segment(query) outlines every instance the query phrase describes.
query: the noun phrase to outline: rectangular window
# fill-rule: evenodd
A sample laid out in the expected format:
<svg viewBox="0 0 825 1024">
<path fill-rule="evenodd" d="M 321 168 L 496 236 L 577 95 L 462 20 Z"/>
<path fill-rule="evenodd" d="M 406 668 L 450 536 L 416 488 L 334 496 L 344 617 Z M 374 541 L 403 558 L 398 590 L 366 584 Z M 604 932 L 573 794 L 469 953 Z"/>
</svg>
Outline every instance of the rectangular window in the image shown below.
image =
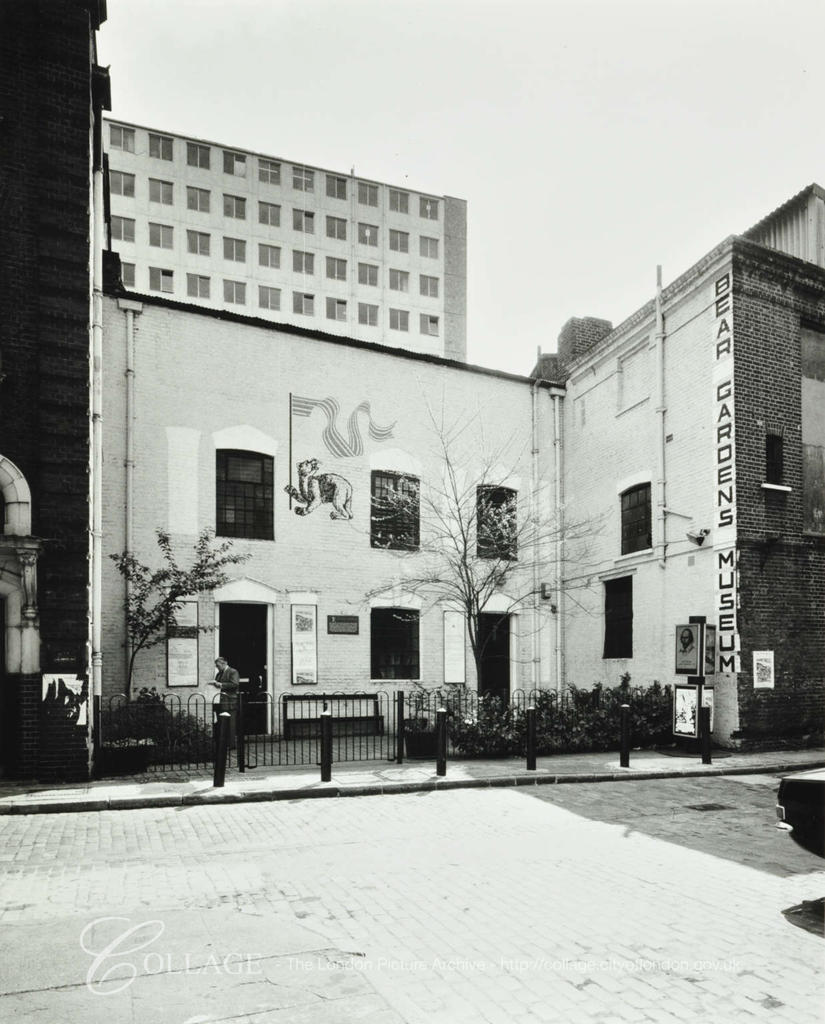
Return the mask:
<svg viewBox="0 0 825 1024">
<path fill-rule="evenodd" d="M 378 186 L 374 184 L 363 182 L 358 182 L 358 200 L 359 204 L 375 207 L 378 207 Z"/>
<path fill-rule="evenodd" d="M 197 298 L 206 299 L 210 299 L 210 277 L 187 273 L 187 296 Z"/>
<path fill-rule="evenodd" d="M 231 304 L 245 305 L 246 285 L 244 282 L 229 280 L 225 279 L 223 283 L 224 301 Z"/>
<path fill-rule="evenodd" d="M 497 486 L 483 485 L 476 489 L 476 515 L 477 557 L 487 559 L 512 560 L 517 558 L 518 543 L 517 534 L 517 492 L 509 488 Z"/>
<path fill-rule="evenodd" d="M 281 302 L 281 290 L 274 287 L 260 285 L 258 290 L 259 306 L 260 308 L 272 310 L 280 310 Z"/>
<path fill-rule="evenodd" d="M 438 220 L 438 201 L 431 198 L 422 196 L 419 200 L 419 212 L 421 217 L 425 219 Z"/>
<path fill-rule="evenodd" d="M 241 239 L 223 237 L 223 253 L 224 259 L 239 262 L 246 262 L 246 241 Z"/>
<path fill-rule="evenodd" d="M 279 205 L 265 202 L 259 202 L 259 223 L 276 227 L 280 226 L 280 217 L 281 209 Z"/>
<path fill-rule="evenodd" d="M 371 678 L 375 680 L 389 679 L 400 680 L 416 680 L 420 678 L 419 633 L 419 611 L 396 608 L 372 608 L 371 613 L 370 633 L 371 655 Z"/>
<path fill-rule="evenodd" d="M 261 158 L 258 159 L 259 181 L 274 185 L 279 185 L 281 180 L 281 166 L 279 162 Z"/>
<path fill-rule="evenodd" d="M 765 483 L 776 485 L 783 485 L 784 460 L 783 445 L 783 436 L 775 434 L 767 434 L 765 438 Z"/>
<path fill-rule="evenodd" d="M 274 536 L 273 501 L 274 497 L 273 458 L 267 455 L 249 451 L 218 449 L 216 453 L 216 534 L 220 536 L 264 540 L 272 540 Z"/>
<path fill-rule="evenodd" d="M 135 220 L 131 218 L 127 218 L 113 215 L 111 218 L 111 234 L 112 240 L 134 242 L 135 238 Z"/>
<path fill-rule="evenodd" d="M 409 193 L 394 189 L 389 189 L 389 204 L 390 210 L 402 213 L 407 214 L 409 209 Z"/>
<path fill-rule="evenodd" d="M 652 548 L 651 522 L 651 497 L 650 484 L 648 483 L 627 490 L 621 496 L 621 555 Z"/>
<path fill-rule="evenodd" d="M 199 188 L 190 186 L 187 186 L 187 209 L 199 212 L 210 212 L 210 194 L 209 190 Z"/>
<path fill-rule="evenodd" d="M 359 324 L 374 326 L 378 326 L 378 306 L 373 304 L 358 303 L 358 320 Z"/>
<path fill-rule="evenodd" d="M 389 246 L 391 250 L 405 253 L 409 251 L 409 233 L 394 229 L 390 229 L 389 236 Z"/>
<path fill-rule="evenodd" d="M 358 263 L 358 278 L 359 284 L 373 286 L 378 286 L 378 266 L 364 263 Z"/>
<path fill-rule="evenodd" d="M 420 316 L 420 333 L 424 335 L 435 336 L 439 336 L 439 320 L 438 316 L 422 313 Z"/>
<path fill-rule="evenodd" d="M 346 240 L 347 236 L 347 223 L 345 219 L 331 216 L 326 216 L 326 233 L 327 237 L 340 240 Z"/>
<path fill-rule="evenodd" d="M 173 205 L 173 183 L 156 179 L 149 178 L 149 201 L 169 205 Z"/>
<path fill-rule="evenodd" d="M 346 260 L 328 256 L 326 259 L 326 277 L 329 279 L 344 281 L 346 280 Z"/>
<path fill-rule="evenodd" d="M 603 658 L 633 658 L 633 603 L 632 576 L 604 581 L 605 603 L 605 622 Z"/>
<path fill-rule="evenodd" d="M 428 297 L 438 298 L 439 294 L 439 280 L 436 276 L 420 275 L 420 294 Z"/>
<path fill-rule="evenodd" d="M 293 312 L 297 314 L 310 316 L 314 315 L 314 295 L 306 293 L 293 292 Z"/>
<path fill-rule="evenodd" d="M 135 264 L 125 262 L 121 262 L 121 279 L 122 283 L 125 288 L 134 288 L 135 284 Z"/>
<path fill-rule="evenodd" d="M 121 195 L 125 197 L 134 197 L 135 193 L 135 175 L 128 173 L 117 171 L 110 171 L 110 192 L 114 195 Z"/>
<path fill-rule="evenodd" d="M 346 309 L 347 305 L 346 301 L 332 297 L 327 297 L 326 302 L 326 315 L 328 319 L 339 321 L 346 321 L 347 317 L 347 313 Z"/>
<path fill-rule="evenodd" d="M 437 259 L 439 256 L 439 239 L 420 235 L 420 256 L 427 258 L 433 258 Z"/>
<path fill-rule="evenodd" d="M 272 268 L 279 268 L 281 252 L 280 247 L 259 243 L 258 249 L 259 255 L 259 265 Z"/>
<path fill-rule="evenodd" d="M 207 233 L 187 230 L 187 251 L 191 254 L 202 255 L 206 256 L 210 255 L 210 235 Z"/>
<path fill-rule="evenodd" d="M 206 145 L 192 142 L 187 142 L 187 165 L 193 167 L 205 169 L 210 169 L 210 147 Z"/>
<path fill-rule="evenodd" d="M 149 286 L 151 291 L 155 291 L 169 293 L 173 292 L 173 270 L 149 267 Z"/>
<path fill-rule="evenodd" d="M 358 240 L 360 244 L 372 246 L 377 246 L 378 242 L 378 226 L 368 224 L 358 223 Z"/>
<path fill-rule="evenodd" d="M 150 222 L 148 226 L 149 228 L 149 246 L 158 247 L 169 249 L 173 249 L 173 227 Z"/>
<path fill-rule="evenodd" d="M 307 211 L 297 209 L 293 209 L 293 230 L 300 231 L 306 233 L 314 233 L 314 213 Z"/>
<path fill-rule="evenodd" d="M 225 173 L 235 176 L 246 177 L 246 155 L 233 151 L 223 150 L 223 169 Z"/>
<path fill-rule="evenodd" d="M 223 196 L 223 212 L 226 217 L 237 219 L 246 219 L 246 199 L 242 197 L 225 194 Z"/>
<path fill-rule="evenodd" d="M 295 190 L 310 192 L 314 191 L 314 171 L 308 168 L 298 166 L 294 166 L 292 183 Z"/>
<path fill-rule="evenodd" d="M 314 274 L 314 253 L 297 250 L 293 250 L 293 272 L 310 275 Z"/>
<path fill-rule="evenodd" d="M 135 129 L 124 127 L 117 125 L 110 125 L 110 145 L 112 149 L 117 149 L 126 152 L 135 153 Z"/>
<path fill-rule="evenodd" d="M 326 194 L 328 197 L 345 200 L 347 199 L 347 179 L 343 177 L 327 174 L 326 177 Z"/>
<path fill-rule="evenodd" d="M 401 270 L 391 268 L 389 271 L 389 286 L 391 290 L 406 292 L 409 290 L 409 273 Z"/>
<path fill-rule="evenodd" d="M 173 139 L 159 134 L 149 133 L 149 156 L 167 161 L 173 161 Z"/>
<path fill-rule="evenodd" d="M 390 329 L 404 332 L 408 332 L 409 328 L 409 315 L 408 311 L 390 308 Z"/>
<path fill-rule="evenodd" d="M 419 547 L 420 527 L 419 481 L 417 477 L 386 471 L 371 471 L 371 547 L 398 550 L 414 550 Z"/>
</svg>

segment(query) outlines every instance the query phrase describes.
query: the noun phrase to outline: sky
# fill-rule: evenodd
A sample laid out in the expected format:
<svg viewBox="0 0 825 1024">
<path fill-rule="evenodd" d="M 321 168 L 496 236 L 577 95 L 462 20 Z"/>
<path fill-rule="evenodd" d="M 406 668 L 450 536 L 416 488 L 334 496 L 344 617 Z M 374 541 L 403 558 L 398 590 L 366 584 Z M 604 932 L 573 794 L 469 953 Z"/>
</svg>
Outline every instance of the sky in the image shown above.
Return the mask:
<svg viewBox="0 0 825 1024">
<path fill-rule="evenodd" d="M 811 0 L 272 0 L 108 0 L 108 18 L 98 33 L 98 62 L 111 68 L 113 117 L 308 164 L 468 201 L 467 361 L 514 373 L 529 374 L 538 350 L 554 352 L 559 331 L 571 316 L 597 316 L 619 323 L 654 296 L 657 264 L 666 286 L 728 235 L 741 233 L 811 182 L 825 183 L 825 134 L 823 128 L 825 2 Z"/>
</svg>

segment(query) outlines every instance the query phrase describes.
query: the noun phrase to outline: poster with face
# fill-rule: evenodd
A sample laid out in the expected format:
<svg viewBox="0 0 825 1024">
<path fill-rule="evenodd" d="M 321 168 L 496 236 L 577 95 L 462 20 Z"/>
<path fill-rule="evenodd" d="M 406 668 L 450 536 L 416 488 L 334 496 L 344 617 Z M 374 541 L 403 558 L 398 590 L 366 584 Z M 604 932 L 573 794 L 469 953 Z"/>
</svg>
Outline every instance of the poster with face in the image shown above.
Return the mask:
<svg viewBox="0 0 825 1024">
<path fill-rule="evenodd" d="M 675 670 L 676 674 L 699 675 L 700 624 L 696 623 L 676 625 L 675 636 Z"/>
</svg>

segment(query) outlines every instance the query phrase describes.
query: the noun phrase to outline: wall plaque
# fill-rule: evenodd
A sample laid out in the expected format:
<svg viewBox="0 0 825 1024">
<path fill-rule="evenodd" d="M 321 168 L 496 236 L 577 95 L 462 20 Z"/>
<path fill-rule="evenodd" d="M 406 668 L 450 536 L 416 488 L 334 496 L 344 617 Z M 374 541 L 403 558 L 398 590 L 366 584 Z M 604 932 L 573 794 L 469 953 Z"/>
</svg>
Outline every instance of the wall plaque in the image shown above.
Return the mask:
<svg viewBox="0 0 825 1024">
<path fill-rule="evenodd" d="M 359 616 L 333 615 L 329 615 L 327 618 L 327 630 L 328 634 L 348 635 L 359 635 Z"/>
</svg>

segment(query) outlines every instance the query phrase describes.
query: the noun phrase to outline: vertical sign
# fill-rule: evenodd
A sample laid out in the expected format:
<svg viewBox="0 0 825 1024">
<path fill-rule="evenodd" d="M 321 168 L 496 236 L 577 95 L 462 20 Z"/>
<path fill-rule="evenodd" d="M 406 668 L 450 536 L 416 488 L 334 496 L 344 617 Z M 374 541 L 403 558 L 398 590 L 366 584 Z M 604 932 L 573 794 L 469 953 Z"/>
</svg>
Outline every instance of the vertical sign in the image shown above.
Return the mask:
<svg viewBox="0 0 825 1024">
<path fill-rule="evenodd" d="M 444 612 L 443 622 L 444 644 L 444 683 L 465 683 L 466 679 L 465 656 L 465 620 L 462 612 L 448 610 Z"/>
<path fill-rule="evenodd" d="M 167 685 L 196 687 L 198 683 L 198 600 L 190 600 L 182 603 L 175 616 L 175 625 L 167 626 Z"/>
<path fill-rule="evenodd" d="M 717 667 L 719 672 L 736 673 L 740 670 L 737 619 L 738 562 L 736 544 L 735 412 L 734 397 L 734 335 L 732 311 L 732 274 L 729 270 L 713 282 L 713 370 L 712 377 L 714 420 L 713 468 L 714 480 L 714 547 L 716 642 Z"/>
<path fill-rule="evenodd" d="M 292 685 L 317 685 L 317 646 L 316 605 L 291 605 Z"/>
</svg>

